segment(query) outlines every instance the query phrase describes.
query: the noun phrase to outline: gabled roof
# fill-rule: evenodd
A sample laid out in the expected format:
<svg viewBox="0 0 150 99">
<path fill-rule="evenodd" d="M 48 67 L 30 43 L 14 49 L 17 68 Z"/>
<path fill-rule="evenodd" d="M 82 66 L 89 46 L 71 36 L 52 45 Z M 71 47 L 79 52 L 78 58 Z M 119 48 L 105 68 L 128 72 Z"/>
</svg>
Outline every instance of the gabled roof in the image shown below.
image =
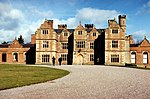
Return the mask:
<svg viewBox="0 0 150 99">
<path fill-rule="evenodd" d="M 15 39 L 11 45 L 10 43 L 10 46 L 7 47 L 14 48 L 22 48 L 23 46 L 18 42 L 19 41 Z"/>
<path fill-rule="evenodd" d="M 31 43 L 27 44 L 19 44 L 19 42 L 15 39 L 12 44 L 0 44 L 0 48 L 10 48 L 8 47 L 13 48 L 27 48 L 34 47 L 36 45 L 34 44 L 29 44 Z"/>
<path fill-rule="evenodd" d="M 150 47 L 150 43 L 149 42 L 146 38 L 145 36 L 144 40 L 143 40 L 138 44 L 130 44 L 130 47 Z"/>
<path fill-rule="evenodd" d="M 54 29 L 54 31 L 58 34 L 62 34 L 60 33 L 64 30 L 62 29 Z"/>
<path fill-rule="evenodd" d="M 138 45 L 141 46 L 150 46 L 150 44 L 148 40 L 147 41 L 146 36 L 143 41 Z"/>
<path fill-rule="evenodd" d="M 74 33 L 74 30 L 76 29 L 67 29 L 70 33 Z"/>
</svg>

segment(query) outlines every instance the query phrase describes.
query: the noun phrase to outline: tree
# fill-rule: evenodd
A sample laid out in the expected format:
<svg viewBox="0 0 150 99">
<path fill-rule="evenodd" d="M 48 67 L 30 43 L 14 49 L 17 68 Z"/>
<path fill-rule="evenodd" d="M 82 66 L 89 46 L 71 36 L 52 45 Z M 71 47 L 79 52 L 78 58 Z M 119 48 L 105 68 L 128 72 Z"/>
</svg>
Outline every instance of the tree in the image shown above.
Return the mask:
<svg viewBox="0 0 150 99">
<path fill-rule="evenodd" d="M 4 41 L 0 44 L 8 44 L 8 42 Z"/>
<path fill-rule="evenodd" d="M 19 38 L 18 37 L 18 41 L 20 44 L 24 44 L 24 40 L 21 34 Z"/>
</svg>

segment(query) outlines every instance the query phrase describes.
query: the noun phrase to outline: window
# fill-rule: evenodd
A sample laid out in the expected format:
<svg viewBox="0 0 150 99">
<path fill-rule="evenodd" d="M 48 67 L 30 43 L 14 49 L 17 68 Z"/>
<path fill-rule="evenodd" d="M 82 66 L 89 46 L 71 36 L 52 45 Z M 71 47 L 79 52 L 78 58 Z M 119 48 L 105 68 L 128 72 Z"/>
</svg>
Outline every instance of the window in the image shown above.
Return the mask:
<svg viewBox="0 0 150 99">
<path fill-rule="evenodd" d="M 42 55 L 42 62 L 45 63 L 49 62 L 50 56 L 51 55 Z"/>
<path fill-rule="evenodd" d="M 82 31 L 78 31 L 78 35 L 82 35 Z"/>
<path fill-rule="evenodd" d="M 145 52 L 143 54 L 143 63 L 146 64 L 148 63 L 148 54 L 149 53 Z"/>
<path fill-rule="evenodd" d="M 18 53 L 14 53 L 13 56 L 13 61 L 16 61 L 17 63 L 18 59 Z"/>
<path fill-rule="evenodd" d="M 91 42 L 90 45 L 90 49 L 94 49 L 94 42 Z"/>
<path fill-rule="evenodd" d="M 85 41 L 76 41 L 76 48 L 85 48 Z"/>
<path fill-rule="evenodd" d="M 61 54 L 62 61 L 67 61 L 67 54 Z"/>
<path fill-rule="evenodd" d="M 133 52 L 131 54 L 131 63 L 134 64 L 136 63 L 136 54 L 137 53 Z"/>
<path fill-rule="evenodd" d="M 93 36 L 96 36 L 96 33 L 94 31 Z"/>
<path fill-rule="evenodd" d="M 112 34 L 118 34 L 118 30 L 117 29 L 115 30 L 116 29 L 112 30 Z"/>
<path fill-rule="evenodd" d="M 92 54 L 90 54 L 90 61 L 94 61 L 94 55 Z"/>
<path fill-rule="evenodd" d="M 43 41 L 43 48 L 48 48 L 49 46 L 49 42 L 47 41 Z"/>
<path fill-rule="evenodd" d="M 48 34 L 48 30 L 43 30 L 43 34 Z"/>
<path fill-rule="evenodd" d="M 62 43 L 62 49 L 68 49 L 68 43 Z"/>
<path fill-rule="evenodd" d="M 64 36 L 68 36 L 68 33 L 66 32 L 64 32 Z"/>
<path fill-rule="evenodd" d="M 118 48 L 118 41 L 112 41 L 112 48 Z"/>
<path fill-rule="evenodd" d="M 2 53 L 2 62 L 6 62 L 7 57 L 6 59 L 7 56 L 6 53 Z"/>
<path fill-rule="evenodd" d="M 111 62 L 119 62 L 119 55 L 111 55 Z"/>
</svg>

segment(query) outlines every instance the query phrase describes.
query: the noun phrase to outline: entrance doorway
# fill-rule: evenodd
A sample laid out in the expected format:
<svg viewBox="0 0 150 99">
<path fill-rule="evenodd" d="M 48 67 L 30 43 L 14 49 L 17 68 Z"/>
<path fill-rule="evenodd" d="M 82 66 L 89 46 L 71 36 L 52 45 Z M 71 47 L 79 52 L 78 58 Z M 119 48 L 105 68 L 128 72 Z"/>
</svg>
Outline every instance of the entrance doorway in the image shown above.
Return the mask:
<svg viewBox="0 0 150 99">
<path fill-rule="evenodd" d="M 83 63 L 83 55 L 79 54 L 77 57 L 77 63 L 78 65 L 82 65 Z"/>
</svg>

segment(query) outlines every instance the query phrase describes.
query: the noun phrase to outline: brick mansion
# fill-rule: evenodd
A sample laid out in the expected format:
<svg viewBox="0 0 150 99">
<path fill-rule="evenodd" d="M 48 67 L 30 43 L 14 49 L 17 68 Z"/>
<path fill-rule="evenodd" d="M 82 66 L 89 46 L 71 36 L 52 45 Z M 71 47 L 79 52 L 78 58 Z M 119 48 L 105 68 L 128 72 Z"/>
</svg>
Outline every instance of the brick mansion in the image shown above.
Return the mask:
<svg viewBox="0 0 150 99">
<path fill-rule="evenodd" d="M 135 44 L 133 40 L 132 35 L 126 35 L 126 15 L 119 15 L 118 18 L 118 23 L 115 19 L 109 20 L 108 21 L 108 27 L 104 29 L 99 29 L 95 28 L 93 24 L 85 24 L 84 27 L 81 23 L 77 25 L 77 27 L 73 29 L 68 29 L 66 24 L 60 24 L 57 29 L 53 29 L 53 20 L 45 20 L 43 24 L 36 30 L 35 34 L 32 34 L 31 41 L 31 43 L 27 44 L 20 44 L 16 39 L 11 43 L 13 44 L 0 44 L 0 63 L 6 63 L 33 64 L 52 64 L 52 57 L 55 57 L 56 64 L 58 64 L 58 60 L 61 56 L 62 60 L 62 64 L 65 65 L 79 64 L 82 65 L 86 64 L 105 65 L 121 65 L 130 64 L 145 65 L 149 66 L 150 64 L 150 44 L 146 37 L 138 44 Z"/>
</svg>

